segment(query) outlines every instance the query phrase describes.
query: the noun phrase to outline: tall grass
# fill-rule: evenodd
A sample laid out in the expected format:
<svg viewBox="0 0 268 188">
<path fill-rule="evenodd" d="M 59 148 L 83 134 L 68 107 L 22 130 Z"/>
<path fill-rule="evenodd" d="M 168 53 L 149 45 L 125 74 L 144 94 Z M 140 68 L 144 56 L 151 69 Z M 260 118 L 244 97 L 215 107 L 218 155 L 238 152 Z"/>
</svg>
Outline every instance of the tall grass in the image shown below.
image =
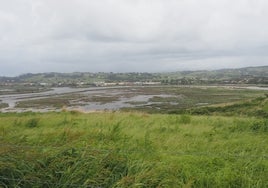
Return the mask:
<svg viewBox="0 0 268 188">
<path fill-rule="evenodd" d="M 179 115 L 164 115 L 136 113 L 97 113 L 87 114 L 67 112 L 60 113 L 48 113 L 0 114 L 0 187 L 268 187 L 268 151 L 267 120 L 262 118 L 242 117 L 201 116 Z"/>
</svg>

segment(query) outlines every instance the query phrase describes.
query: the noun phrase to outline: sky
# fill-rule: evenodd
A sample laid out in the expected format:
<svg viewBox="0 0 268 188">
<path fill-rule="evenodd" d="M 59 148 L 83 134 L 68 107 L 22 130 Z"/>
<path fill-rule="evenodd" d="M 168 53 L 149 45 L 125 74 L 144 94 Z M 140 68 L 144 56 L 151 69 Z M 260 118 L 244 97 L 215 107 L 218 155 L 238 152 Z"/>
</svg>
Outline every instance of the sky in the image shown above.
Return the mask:
<svg viewBox="0 0 268 188">
<path fill-rule="evenodd" d="M 7 0 L 0 0 L 0 76 L 13 76 L 26 73 L 49 72 L 162 72 L 188 70 L 208 69 L 235 68 L 253 66 L 268 66 L 268 0 L 148 0 Z"/>
</svg>

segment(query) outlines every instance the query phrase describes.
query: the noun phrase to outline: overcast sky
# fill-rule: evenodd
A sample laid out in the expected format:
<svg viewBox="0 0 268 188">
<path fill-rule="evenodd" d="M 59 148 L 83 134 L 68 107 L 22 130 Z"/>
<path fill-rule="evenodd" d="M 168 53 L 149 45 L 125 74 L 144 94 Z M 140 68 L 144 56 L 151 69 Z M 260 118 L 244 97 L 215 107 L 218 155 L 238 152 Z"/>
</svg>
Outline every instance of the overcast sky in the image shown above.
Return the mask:
<svg viewBox="0 0 268 188">
<path fill-rule="evenodd" d="M 16 75 L 31 72 L 136 72 L 152 72 L 223 68 L 268 65 L 268 0 L 262 0 L 123 0 L 0 0 L 0 75 Z"/>
</svg>

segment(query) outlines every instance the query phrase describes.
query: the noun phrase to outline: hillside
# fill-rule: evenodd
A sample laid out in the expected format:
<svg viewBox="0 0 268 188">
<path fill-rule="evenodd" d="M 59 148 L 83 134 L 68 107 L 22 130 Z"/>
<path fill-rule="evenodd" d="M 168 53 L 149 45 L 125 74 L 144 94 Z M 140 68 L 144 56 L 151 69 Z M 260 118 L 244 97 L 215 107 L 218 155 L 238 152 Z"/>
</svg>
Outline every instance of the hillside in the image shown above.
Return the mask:
<svg viewBox="0 0 268 188">
<path fill-rule="evenodd" d="M 251 67 L 236 69 L 227 69 L 207 71 L 208 70 L 198 71 L 183 71 L 164 73 L 111 73 L 91 73 L 87 72 L 67 73 L 39 73 L 33 74 L 29 73 L 15 77 L 0 77 L 0 85 L 8 84 L 21 83 L 26 83 L 34 85 L 40 83 L 51 86 L 72 86 L 91 85 L 95 85 L 100 82 L 113 83 L 128 82 L 126 83 L 145 82 L 158 82 L 164 84 L 169 84 L 173 85 L 186 84 L 186 85 L 193 84 L 268 84 L 268 66 L 264 66 L 262 67 Z"/>
<path fill-rule="evenodd" d="M 173 82 L 177 83 L 198 84 L 206 83 L 235 84 L 268 84 L 268 66 L 263 66 L 261 67 L 250 67 L 235 69 L 226 69 L 207 71 L 208 70 L 196 71 L 187 71 L 168 73 L 162 75 L 162 79 L 163 78 L 168 80 L 173 79 Z"/>
<path fill-rule="evenodd" d="M 95 113 L 85 114 L 73 111 L 72 112 L 48 113 L 0 114 L 0 146 L 0 187 L 116 187 L 191 187 L 195 188 L 224 187 L 253 187 L 260 188 L 268 186 L 268 148 L 267 143 L 268 123 L 267 119 L 247 117 L 196 116 L 182 115 L 162 115 L 156 114 L 152 115 L 141 113 Z"/>
</svg>

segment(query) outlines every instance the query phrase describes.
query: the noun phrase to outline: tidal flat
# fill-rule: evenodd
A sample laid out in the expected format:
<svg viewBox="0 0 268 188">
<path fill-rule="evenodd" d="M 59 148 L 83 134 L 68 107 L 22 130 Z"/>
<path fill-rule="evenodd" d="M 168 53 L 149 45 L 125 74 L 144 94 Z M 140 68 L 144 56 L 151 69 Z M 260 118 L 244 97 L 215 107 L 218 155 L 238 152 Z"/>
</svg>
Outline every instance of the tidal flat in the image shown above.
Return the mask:
<svg viewBox="0 0 268 188">
<path fill-rule="evenodd" d="M 180 109 L 186 109 L 194 107 L 209 106 L 217 104 L 237 102 L 237 101 L 246 100 L 262 96 L 267 92 L 264 88 L 229 87 L 215 86 L 185 86 L 181 87 L 175 86 L 158 86 L 152 87 L 148 86 L 144 87 L 140 86 L 134 87 L 103 87 L 81 88 L 70 88 L 66 87 L 60 88 L 50 88 L 50 90 L 42 92 L 28 93 L 21 93 L 0 95 L 0 108 L 1 112 L 20 112 L 31 111 L 36 112 L 59 111 L 63 109 L 72 110 L 80 110 L 86 112 L 92 111 L 117 110 L 139 110 L 164 113 Z"/>
</svg>

